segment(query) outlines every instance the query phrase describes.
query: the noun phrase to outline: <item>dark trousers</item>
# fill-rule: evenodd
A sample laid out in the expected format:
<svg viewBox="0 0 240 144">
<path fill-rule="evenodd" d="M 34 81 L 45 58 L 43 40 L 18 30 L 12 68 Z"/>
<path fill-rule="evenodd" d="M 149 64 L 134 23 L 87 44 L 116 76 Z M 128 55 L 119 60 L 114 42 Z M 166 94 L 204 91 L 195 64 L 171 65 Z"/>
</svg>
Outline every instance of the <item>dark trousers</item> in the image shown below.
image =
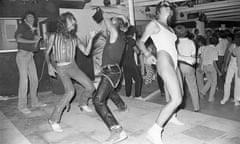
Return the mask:
<svg viewBox="0 0 240 144">
<path fill-rule="evenodd" d="M 93 97 L 93 103 L 96 110 L 96 111 L 99 115 L 110 130 L 111 130 L 111 126 L 112 127 L 120 124 L 118 122 L 107 105 L 108 99 L 110 98 L 113 102 L 120 110 L 126 108 L 126 106 L 124 102 L 115 90 L 120 80 L 121 75 L 121 71 L 119 67 L 117 66 L 112 66 L 114 67 L 104 68 L 102 69 L 102 73 L 101 80 L 99 84 L 95 94 Z"/>
<path fill-rule="evenodd" d="M 125 84 L 126 96 L 130 97 L 129 96 L 131 95 L 132 85 L 132 79 L 134 79 L 135 83 L 135 97 L 137 97 L 141 96 L 142 86 L 143 81 L 140 70 L 135 63 L 134 64 L 128 65 L 123 65 L 123 71 L 125 80 Z"/>
<path fill-rule="evenodd" d="M 158 73 L 157 75 L 157 80 L 159 88 L 162 94 L 165 93 L 164 84 L 164 82 L 162 78 L 161 79 L 161 75 L 160 77 Z"/>
</svg>

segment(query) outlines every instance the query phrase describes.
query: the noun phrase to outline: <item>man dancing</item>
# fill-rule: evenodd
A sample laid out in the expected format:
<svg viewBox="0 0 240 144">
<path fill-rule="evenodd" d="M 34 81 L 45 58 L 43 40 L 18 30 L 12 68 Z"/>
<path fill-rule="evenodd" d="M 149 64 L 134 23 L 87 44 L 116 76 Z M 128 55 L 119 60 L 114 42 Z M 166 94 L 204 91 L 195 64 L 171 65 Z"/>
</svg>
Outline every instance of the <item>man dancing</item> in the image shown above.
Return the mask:
<svg viewBox="0 0 240 144">
<path fill-rule="evenodd" d="M 107 105 L 107 102 L 109 98 L 114 102 L 121 111 L 123 111 L 127 109 L 126 105 L 114 89 L 116 88 L 119 83 L 121 75 L 120 63 L 125 46 L 124 32 L 120 30 L 123 28 L 124 22 L 122 18 L 116 17 L 111 18 L 106 15 L 106 13 L 103 13 L 104 22 L 105 22 L 107 30 L 107 41 L 103 51 L 102 60 L 101 80 L 99 84 L 95 94 L 93 97 L 93 103 L 95 107 L 96 111 L 100 116 L 111 132 L 110 137 L 106 141 L 106 143 L 113 144 L 117 143 L 127 138 L 127 135 L 114 116 Z"/>
<path fill-rule="evenodd" d="M 57 26 L 57 30 L 56 34 L 50 35 L 49 42 L 46 53 L 46 60 L 48 64 L 48 73 L 52 76 L 56 76 L 55 73 L 58 74 L 64 86 L 65 93 L 55 107 L 50 118 L 49 119 L 49 123 L 54 131 L 59 132 L 63 131 L 59 124 L 61 119 L 64 108 L 67 106 L 74 95 L 74 87 L 70 79 L 74 79 L 82 85 L 85 89 L 85 94 L 82 95 L 87 95 L 91 96 L 95 89 L 92 81 L 88 78 L 86 74 L 79 69 L 75 62 L 75 56 L 76 46 L 86 55 L 88 55 L 91 49 L 92 45 L 92 41 L 96 33 L 91 31 L 90 35 L 90 39 L 86 49 L 76 34 L 77 28 L 76 20 L 72 13 L 66 12 L 61 15 Z M 55 64 L 56 62 L 56 68 L 54 68 L 50 61 L 49 55 L 52 50 L 52 57 Z M 89 112 L 87 105 L 83 105 L 79 108 Z"/>
</svg>

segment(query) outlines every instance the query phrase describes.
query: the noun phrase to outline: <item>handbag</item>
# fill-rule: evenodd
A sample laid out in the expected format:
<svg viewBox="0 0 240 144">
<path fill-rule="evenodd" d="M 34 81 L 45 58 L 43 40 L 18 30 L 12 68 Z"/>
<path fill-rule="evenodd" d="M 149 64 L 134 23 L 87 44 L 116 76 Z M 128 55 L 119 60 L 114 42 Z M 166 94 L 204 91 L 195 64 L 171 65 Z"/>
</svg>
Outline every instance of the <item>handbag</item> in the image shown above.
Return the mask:
<svg viewBox="0 0 240 144">
<path fill-rule="evenodd" d="M 97 23 L 98 23 L 98 24 L 102 22 L 103 18 L 103 13 L 101 8 L 99 7 L 95 8 L 96 10 L 95 14 L 92 16 L 93 20 Z"/>
</svg>

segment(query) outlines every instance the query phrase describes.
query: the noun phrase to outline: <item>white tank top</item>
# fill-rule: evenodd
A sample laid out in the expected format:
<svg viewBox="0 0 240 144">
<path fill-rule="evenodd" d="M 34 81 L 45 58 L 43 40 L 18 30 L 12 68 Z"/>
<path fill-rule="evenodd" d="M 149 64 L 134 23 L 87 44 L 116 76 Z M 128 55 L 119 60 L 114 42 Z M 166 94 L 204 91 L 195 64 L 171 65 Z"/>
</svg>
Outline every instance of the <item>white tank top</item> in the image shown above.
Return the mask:
<svg viewBox="0 0 240 144">
<path fill-rule="evenodd" d="M 163 26 L 161 24 L 157 23 L 160 27 L 160 31 L 158 33 L 151 35 L 151 37 L 154 43 L 158 53 L 159 51 L 163 50 L 166 51 L 172 58 L 174 65 L 175 69 L 177 66 L 177 62 L 178 56 L 175 43 L 177 39 L 177 36 L 172 32 L 167 29 Z"/>
</svg>

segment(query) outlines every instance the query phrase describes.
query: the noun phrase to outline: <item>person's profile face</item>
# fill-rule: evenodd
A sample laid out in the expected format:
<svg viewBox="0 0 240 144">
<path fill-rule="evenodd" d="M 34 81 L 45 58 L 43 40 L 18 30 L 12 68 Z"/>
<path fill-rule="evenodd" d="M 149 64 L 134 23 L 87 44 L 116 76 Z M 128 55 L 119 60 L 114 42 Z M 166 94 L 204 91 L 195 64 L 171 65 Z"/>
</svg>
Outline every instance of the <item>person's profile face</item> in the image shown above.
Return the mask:
<svg viewBox="0 0 240 144">
<path fill-rule="evenodd" d="M 34 16 L 31 14 L 27 14 L 25 19 L 25 23 L 26 22 L 32 25 L 34 24 L 34 20 L 35 20 Z"/>
<path fill-rule="evenodd" d="M 68 18 L 66 19 L 67 27 L 68 31 L 74 30 L 76 26 L 76 21 L 73 19 Z"/>
</svg>

